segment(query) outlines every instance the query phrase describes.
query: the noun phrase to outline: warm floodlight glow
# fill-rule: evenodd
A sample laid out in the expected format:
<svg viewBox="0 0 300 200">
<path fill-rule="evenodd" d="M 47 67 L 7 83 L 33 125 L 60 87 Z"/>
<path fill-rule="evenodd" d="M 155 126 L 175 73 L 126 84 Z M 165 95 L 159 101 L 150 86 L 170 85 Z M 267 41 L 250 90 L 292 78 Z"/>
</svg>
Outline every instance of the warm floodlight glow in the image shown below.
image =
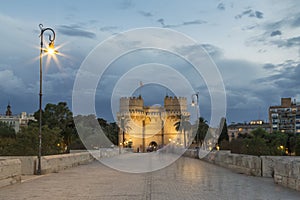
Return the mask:
<svg viewBox="0 0 300 200">
<path fill-rule="evenodd" d="M 45 53 L 46 52 L 51 55 L 58 54 L 58 52 L 55 48 L 54 45 L 54 41 L 51 41 L 49 44 L 47 49 L 45 49 Z"/>
</svg>

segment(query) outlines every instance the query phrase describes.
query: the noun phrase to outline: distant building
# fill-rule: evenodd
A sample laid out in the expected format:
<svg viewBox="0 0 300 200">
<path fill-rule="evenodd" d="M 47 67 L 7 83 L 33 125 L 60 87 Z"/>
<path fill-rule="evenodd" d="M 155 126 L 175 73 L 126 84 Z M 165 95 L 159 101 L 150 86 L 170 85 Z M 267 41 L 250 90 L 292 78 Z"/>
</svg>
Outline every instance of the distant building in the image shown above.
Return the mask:
<svg viewBox="0 0 300 200">
<path fill-rule="evenodd" d="M 230 141 L 246 134 L 249 134 L 254 130 L 258 128 L 262 128 L 263 129 L 267 132 L 270 133 L 271 131 L 269 123 L 266 123 L 262 120 L 253 120 L 248 123 L 239 123 L 231 124 L 228 126 L 228 130 L 229 140 Z"/>
<path fill-rule="evenodd" d="M 21 127 L 25 127 L 27 126 L 29 121 L 31 120 L 36 121 L 33 115 L 27 115 L 27 113 L 25 112 L 23 112 L 19 115 L 13 115 L 12 113 L 10 104 L 8 104 L 7 109 L 5 113 L 5 115 L 0 115 L 0 121 L 5 123 L 13 127 L 16 133 L 17 133 L 20 131 Z"/>
<path fill-rule="evenodd" d="M 278 131 L 288 133 L 300 133 L 300 104 L 292 101 L 291 98 L 281 98 L 281 105 L 274 106 L 270 106 L 269 109 L 269 119 L 272 132 L 273 131 Z"/>
<path fill-rule="evenodd" d="M 124 146 L 133 148 L 136 151 L 144 152 L 148 150 L 155 150 L 170 143 L 183 146 L 185 141 L 188 145 L 188 134 L 185 135 L 180 132 L 176 131 L 174 124 L 179 121 L 181 115 L 181 119 L 189 120 L 190 114 L 187 110 L 187 99 L 183 97 L 171 97 L 167 96 L 165 97 L 163 106 L 158 105 L 154 106 L 145 106 L 143 98 L 141 96 L 137 97 L 124 97 L 120 99 L 120 109 L 117 115 L 119 127 L 121 128 L 119 135 L 119 144 Z"/>
</svg>

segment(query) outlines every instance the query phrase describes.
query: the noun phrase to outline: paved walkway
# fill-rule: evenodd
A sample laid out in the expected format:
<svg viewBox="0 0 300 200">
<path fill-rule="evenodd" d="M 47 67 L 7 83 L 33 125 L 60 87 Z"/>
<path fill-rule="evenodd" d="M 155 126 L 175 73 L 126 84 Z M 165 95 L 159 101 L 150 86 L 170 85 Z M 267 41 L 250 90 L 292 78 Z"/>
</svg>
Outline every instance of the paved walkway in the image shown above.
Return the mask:
<svg viewBox="0 0 300 200">
<path fill-rule="evenodd" d="M 155 172 L 139 174 L 133 174 L 121 172 L 111 169 L 96 161 L 90 164 L 77 167 L 56 173 L 45 175 L 31 180 L 27 180 L 23 183 L 2 188 L 0 188 L 0 200 L 23 200 L 21 199 L 39 200 L 102 200 L 111 200 L 128 199 L 132 200 L 139 199 L 152 199 L 156 200 L 165 199 L 178 199 L 182 200 L 197 199 L 221 200 L 248 199 L 250 200 L 259 199 L 263 200 L 270 199 L 274 200 L 279 199 L 300 199 L 300 193 L 274 184 L 272 179 L 248 176 L 234 173 L 229 170 L 195 159 L 186 158 L 180 158 L 179 160 L 168 167 Z"/>
</svg>

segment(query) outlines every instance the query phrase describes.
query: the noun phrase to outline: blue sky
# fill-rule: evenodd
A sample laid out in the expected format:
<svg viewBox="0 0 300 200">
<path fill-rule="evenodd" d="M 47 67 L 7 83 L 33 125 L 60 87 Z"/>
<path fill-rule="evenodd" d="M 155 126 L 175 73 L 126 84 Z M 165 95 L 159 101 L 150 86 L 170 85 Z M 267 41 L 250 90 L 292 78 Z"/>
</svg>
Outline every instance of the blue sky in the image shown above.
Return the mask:
<svg viewBox="0 0 300 200">
<path fill-rule="evenodd" d="M 268 106 L 280 104 L 280 97 L 291 97 L 300 101 L 299 79 L 300 73 L 300 3 L 296 0 L 268 0 L 222 1 L 218 0 L 204 1 L 143 1 L 124 0 L 120 1 L 53 1 L 49 2 L 33 1 L 3 1 L 0 8 L 1 43 L 0 52 L 0 113 L 4 114 L 8 101 L 12 106 L 12 110 L 15 114 L 25 111 L 31 113 L 38 109 L 39 67 L 38 59 L 39 51 L 39 23 L 43 23 L 45 27 L 52 27 L 56 32 L 56 45 L 60 46 L 60 50 L 65 56 L 59 56 L 59 66 L 53 62 L 44 69 L 44 104 L 66 101 L 71 108 L 73 86 L 76 74 L 82 63 L 93 48 L 109 37 L 121 32 L 136 28 L 151 27 L 167 28 L 178 31 L 192 38 L 202 44 L 220 70 L 225 85 L 227 100 L 227 116 L 228 122 L 241 122 L 259 118 L 266 120 Z M 97 92 L 97 115 L 111 120 L 111 114 L 100 105 L 107 103 L 109 96 L 105 96 L 105 87 Z M 209 116 L 208 108 L 210 104 L 204 88 L 200 92 L 200 108 L 205 118 Z M 157 103 L 152 94 L 147 101 L 151 104 Z M 172 60 L 171 56 L 163 58 Z M 131 62 L 125 58 L 123 62 Z"/>
</svg>

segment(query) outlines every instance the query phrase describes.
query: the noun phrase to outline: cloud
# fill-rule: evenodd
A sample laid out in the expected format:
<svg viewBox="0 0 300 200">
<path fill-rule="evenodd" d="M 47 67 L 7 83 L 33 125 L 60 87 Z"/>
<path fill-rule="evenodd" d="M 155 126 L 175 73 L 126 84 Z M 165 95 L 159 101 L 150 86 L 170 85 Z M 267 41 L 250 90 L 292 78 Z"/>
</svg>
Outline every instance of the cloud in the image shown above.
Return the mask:
<svg viewBox="0 0 300 200">
<path fill-rule="evenodd" d="M 215 58 L 216 58 L 220 59 L 223 55 L 223 51 L 220 48 L 210 44 L 203 44 L 202 47 L 206 50 L 209 55 Z"/>
<path fill-rule="evenodd" d="M 259 45 L 264 44 L 262 45 L 269 46 L 276 46 L 279 48 L 284 48 L 299 47 L 300 45 L 300 35 L 288 38 L 275 37 L 282 35 L 282 31 L 278 30 L 271 31 L 265 28 L 264 27 L 265 31 L 264 33 L 250 38 L 246 40 L 245 44 L 248 46 Z"/>
<path fill-rule="evenodd" d="M 73 36 L 82 37 L 93 39 L 96 38 L 96 34 L 92 32 L 84 30 L 80 26 L 76 25 L 62 25 L 56 30 L 62 34 L 69 36 Z"/>
<path fill-rule="evenodd" d="M 0 71 L 0 79 L 3 84 L 0 85 L 0 91 L 1 89 L 2 93 L 13 94 L 18 94 L 19 92 L 23 92 L 24 94 L 25 88 L 23 81 L 20 78 L 16 76 L 12 70 L 6 70 L 8 69 Z"/>
<path fill-rule="evenodd" d="M 157 22 L 158 22 L 164 27 L 165 26 L 164 19 L 162 18 L 158 19 Z"/>
<path fill-rule="evenodd" d="M 124 10 L 129 9 L 133 7 L 134 7 L 134 3 L 130 0 L 124 0 L 118 5 L 119 9 L 123 9 Z"/>
<path fill-rule="evenodd" d="M 208 22 L 206 22 L 206 21 L 198 19 L 190 21 L 185 21 L 179 24 L 166 24 L 164 19 L 162 18 L 158 19 L 157 22 L 159 22 L 162 26 L 164 28 L 172 28 L 185 26 L 194 25 L 200 25 Z"/>
<path fill-rule="evenodd" d="M 105 27 L 101 27 L 100 30 L 101 31 L 105 32 L 109 32 L 114 31 L 119 29 L 119 27 L 117 26 L 103 26 Z"/>
<path fill-rule="evenodd" d="M 255 11 L 255 15 L 254 13 L 252 17 L 257 17 L 255 18 L 262 19 L 263 17 L 263 13 L 259 11 Z"/>
<path fill-rule="evenodd" d="M 300 84 L 300 64 L 300 61 L 288 60 L 279 64 L 267 63 L 262 66 L 267 72 L 265 76 L 260 73 L 256 73 L 245 66 L 240 63 L 240 72 L 237 64 L 230 62 L 231 72 L 234 72 L 231 77 L 224 73 L 222 64 L 226 59 L 217 63 L 224 78 L 226 89 L 226 93 L 228 101 L 228 111 L 231 121 L 239 121 L 240 119 L 249 120 L 256 119 L 258 115 L 262 119 L 268 119 L 268 107 L 271 105 L 277 105 L 281 97 L 296 97 L 300 96 L 299 88 L 296 86 Z M 249 80 L 248 76 L 252 76 Z M 259 78 L 252 78 L 261 76 Z M 242 84 L 240 80 L 243 80 Z M 238 80 L 238 82 L 233 80 Z"/>
<path fill-rule="evenodd" d="M 279 30 L 275 30 L 277 31 L 273 31 L 270 35 L 272 37 L 279 35 L 282 35 L 282 32 Z"/>
<path fill-rule="evenodd" d="M 263 17 L 263 13 L 261 11 L 257 11 L 250 9 L 248 9 L 244 11 L 240 14 L 235 16 L 236 19 L 239 19 L 245 16 L 252 17 L 259 19 L 262 19 Z"/>
<path fill-rule="evenodd" d="M 291 23 L 291 26 L 295 27 L 299 27 L 300 25 L 300 14 L 297 15 L 299 16 L 294 17 Z"/>
<path fill-rule="evenodd" d="M 299 80 L 300 72 L 300 62 L 298 61 L 290 60 L 286 60 L 285 62 L 275 65 L 270 63 L 266 64 L 265 64 L 264 68 L 268 69 L 271 73 L 272 74 L 268 76 L 263 78 L 257 79 L 256 81 L 261 84 L 272 85 L 272 86 L 277 88 L 277 89 L 282 95 L 283 96 L 288 94 L 290 96 L 295 96 L 300 94 L 298 87 L 294 87 L 300 84 L 300 78 Z"/>
<path fill-rule="evenodd" d="M 206 23 L 206 21 L 200 20 L 194 20 L 192 21 L 187 21 L 182 23 L 181 26 L 190 25 L 198 25 Z"/>
<path fill-rule="evenodd" d="M 293 13 L 288 16 L 274 22 L 270 22 L 266 24 L 265 24 L 264 28 L 268 30 L 280 29 L 284 27 L 285 28 L 287 27 L 292 28 L 296 28 L 300 26 L 300 13 Z"/>
<path fill-rule="evenodd" d="M 275 65 L 271 63 L 266 63 L 263 67 L 263 68 L 268 70 L 269 69 L 274 69 L 275 67 Z"/>
<path fill-rule="evenodd" d="M 272 41 L 270 42 L 272 43 L 276 45 L 278 45 L 276 46 L 280 48 L 282 47 L 286 48 L 293 47 L 299 47 L 300 45 L 300 36 L 296 37 L 294 37 L 287 39 L 283 39 Z"/>
<path fill-rule="evenodd" d="M 220 10 L 225 10 L 225 4 L 221 2 L 221 3 L 218 4 L 217 8 Z"/>
<path fill-rule="evenodd" d="M 140 11 L 138 13 L 145 17 L 151 17 L 154 15 L 150 12 Z"/>
</svg>

